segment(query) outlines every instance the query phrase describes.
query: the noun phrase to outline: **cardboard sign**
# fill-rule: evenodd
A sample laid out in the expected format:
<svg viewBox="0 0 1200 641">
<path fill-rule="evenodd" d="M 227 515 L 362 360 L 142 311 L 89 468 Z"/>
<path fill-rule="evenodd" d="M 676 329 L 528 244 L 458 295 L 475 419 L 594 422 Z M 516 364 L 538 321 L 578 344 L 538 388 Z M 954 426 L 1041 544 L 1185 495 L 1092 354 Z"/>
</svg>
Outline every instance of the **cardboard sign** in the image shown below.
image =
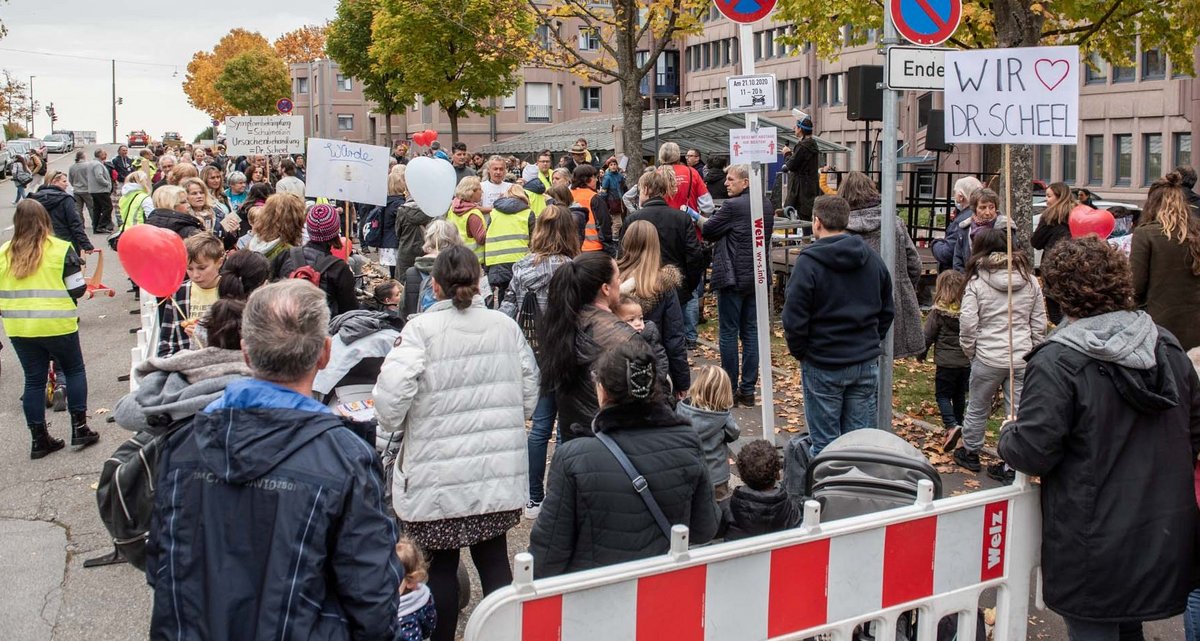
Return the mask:
<svg viewBox="0 0 1200 641">
<path fill-rule="evenodd" d="M 946 53 L 945 104 L 947 142 L 963 143 L 1076 144 L 1079 125 L 1079 78 L 1080 56 L 1076 46 L 1047 47 L 954 51 Z"/>
<path fill-rule="evenodd" d="M 779 153 L 777 130 L 773 127 L 761 127 L 755 132 L 749 129 L 730 129 L 730 164 L 739 164 L 755 162 L 772 163 L 776 161 Z"/>
<path fill-rule="evenodd" d="M 298 116 L 282 116 L 232 116 L 226 119 L 226 149 L 229 156 L 292 154 L 303 153 L 305 144 L 302 118 Z"/>
<path fill-rule="evenodd" d="M 385 206 L 387 198 L 387 182 L 390 154 L 386 147 L 314 138 L 308 141 L 307 152 L 306 196 L 324 198 Z"/>
</svg>

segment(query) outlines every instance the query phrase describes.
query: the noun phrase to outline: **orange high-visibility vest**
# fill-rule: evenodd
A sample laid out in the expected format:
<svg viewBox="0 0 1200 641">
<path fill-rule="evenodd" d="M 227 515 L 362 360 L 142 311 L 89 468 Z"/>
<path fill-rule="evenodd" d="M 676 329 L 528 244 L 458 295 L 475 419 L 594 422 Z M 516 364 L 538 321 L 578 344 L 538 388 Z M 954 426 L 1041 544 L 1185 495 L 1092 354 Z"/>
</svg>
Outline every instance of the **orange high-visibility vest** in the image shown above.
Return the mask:
<svg viewBox="0 0 1200 641">
<path fill-rule="evenodd" d="M 593 197 L 597 195 L 597 191 L 587 188 L 577 188 L 571 190 L 576 204 L 582 206 L 587 212 L 587 219 L 584 237 L 581 248 L 583 252 L 604 251 L 597 223 L 590 204 Z"/>
</svg>

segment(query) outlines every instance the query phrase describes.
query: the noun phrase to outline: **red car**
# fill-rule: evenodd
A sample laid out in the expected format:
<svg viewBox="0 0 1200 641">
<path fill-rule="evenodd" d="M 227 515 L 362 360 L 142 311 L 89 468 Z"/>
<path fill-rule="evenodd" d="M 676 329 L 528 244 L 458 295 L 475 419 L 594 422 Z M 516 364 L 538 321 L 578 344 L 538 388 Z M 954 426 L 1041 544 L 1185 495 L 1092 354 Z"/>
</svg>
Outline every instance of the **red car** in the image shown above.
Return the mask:
<svg viewBox="0 0 1200 641">
<path fill-rule="evenodd" d="M 134 131 L 129 134 L 127 144 L 128 147 L 135 147 L 139 146 L 144 147 L 148 146 L 149 138 L 147 134 L 143 131 Z"/>
</svg>

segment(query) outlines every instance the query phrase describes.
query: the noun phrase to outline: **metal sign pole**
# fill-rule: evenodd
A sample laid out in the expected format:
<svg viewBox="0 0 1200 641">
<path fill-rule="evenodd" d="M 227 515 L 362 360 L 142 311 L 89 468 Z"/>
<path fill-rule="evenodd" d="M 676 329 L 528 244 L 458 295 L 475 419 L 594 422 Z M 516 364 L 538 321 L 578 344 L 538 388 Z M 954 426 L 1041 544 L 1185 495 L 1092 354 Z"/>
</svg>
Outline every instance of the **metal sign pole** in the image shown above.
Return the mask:
<svg viewBox="0 0 1200 641">
<path fill-rule="evenodd" d="M 774 215 L 774 212 L 763 212 L 763 188 L 761 174 L 761 163 L 753 162 L 751 166 L 750 193 L 754 247 L 756 326 L 759 357 L 759 375 L 760 379 L 763 438 L 775 445 L 773 395 L 771 329 L 769 283 L 771 276 L 767 253 L 770 239 L 765 232 L 764 215 Z M 750 24 L 739 24 L 739 40 L 742 75 L 754 74 L 753 30 Z M 745 117 L 747 129 L 754 131 L 758 129 L 758 113 L 746 113 Z M 733 385 L 737 385 L 739 381 L 732 381 Z"/>
<path fill-rule="evenodd" d="M 882 212 L 880 254 L 886 266 L 894 288 L 897 275 L 895 268 L 896 185 L 897 177 L 897 130 L 898 92 L 884 86 L 883 91 L 883 113 L 881 163 L 881 208 Z M 893 342 L 894 324 L 889 329 L 882 345 L 882 353 L 879 358 L 878 428 L 891 431 L 892 426 L 893 371 L 894 355 Z M 883 41 L 885 50 L 898 43 L 898 33 L 891 14 L 885 7 Z"/>
</svg>

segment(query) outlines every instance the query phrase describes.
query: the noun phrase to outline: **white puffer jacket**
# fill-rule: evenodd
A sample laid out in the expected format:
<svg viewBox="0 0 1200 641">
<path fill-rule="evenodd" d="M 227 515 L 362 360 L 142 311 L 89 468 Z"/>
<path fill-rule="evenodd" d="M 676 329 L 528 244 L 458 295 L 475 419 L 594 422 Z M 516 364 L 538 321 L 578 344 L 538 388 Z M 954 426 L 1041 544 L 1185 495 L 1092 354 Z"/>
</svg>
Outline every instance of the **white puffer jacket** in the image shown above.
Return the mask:
<svg viewBox="0 0 1200 641">
<path fill-rule="evenodd" d="M 381 429 L 404 432 L 394 476 L 393 504 L 398 517 L 407 522 L 426 522 L 523 508 L 528 498 L 528 469 L 525 422 L 532 414 L 538 397 L 539 372 L 532 353 L 515 321 L 500 312 L 487 309 L 478 295 L 467 310 L 455 310 L 450 300 L 439 301 L 422 314 L 413 317 L 402 330 L 399 345 L 387 356 L 374 391 L 375 408 Z"/>
<path fill-rule="evenodd" d="M 962 300 L 960 316 L 960 341 L 964 354 L 972 361 L 978 360 L 989 367 L 1007 369 L 1009 365 L 1008 320 L 1009 316 L 1007 256 L 1002 253 L 995 253 L 982 260 L 977 274 L 967 283 Z M 1026 281 L 1020 273 L 1014 271 L 1012 308 L 1013 328 L 1013 364 L 1016 369 L 1025 369 L 1024 355 L 1045 339 L 1047 319 L 1042 291 L 1036 277 Z"/>
</svg>

